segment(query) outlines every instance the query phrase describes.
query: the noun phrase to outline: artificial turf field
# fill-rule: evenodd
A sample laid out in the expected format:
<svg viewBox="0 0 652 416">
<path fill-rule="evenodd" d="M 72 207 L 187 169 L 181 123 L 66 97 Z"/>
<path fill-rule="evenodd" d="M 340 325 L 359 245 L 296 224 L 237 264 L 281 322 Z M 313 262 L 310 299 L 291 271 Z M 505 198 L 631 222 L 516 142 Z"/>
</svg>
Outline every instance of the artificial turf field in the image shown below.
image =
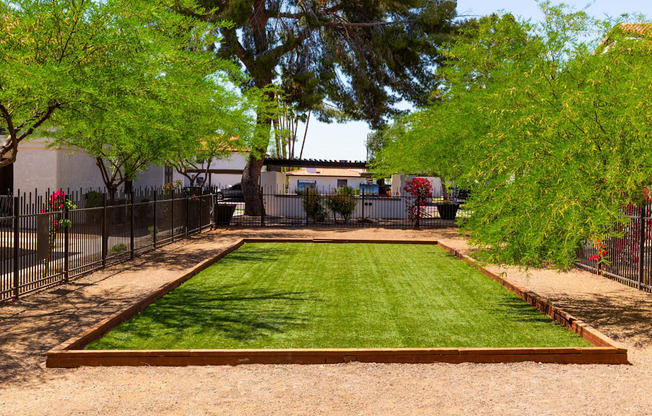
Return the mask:
<svg viewBox="0 0 652 416">
<path fill-rule="evenodd" d="M 200 273 L 100 339 L 87 345 L 85 349 L 215 349 L 248 348 L 367 348 L 510 347 L 591 347 L 587 341 L 557 323 L 463 261 L 435 245 L 288 243 L 248 243 Z"/>
</svg>

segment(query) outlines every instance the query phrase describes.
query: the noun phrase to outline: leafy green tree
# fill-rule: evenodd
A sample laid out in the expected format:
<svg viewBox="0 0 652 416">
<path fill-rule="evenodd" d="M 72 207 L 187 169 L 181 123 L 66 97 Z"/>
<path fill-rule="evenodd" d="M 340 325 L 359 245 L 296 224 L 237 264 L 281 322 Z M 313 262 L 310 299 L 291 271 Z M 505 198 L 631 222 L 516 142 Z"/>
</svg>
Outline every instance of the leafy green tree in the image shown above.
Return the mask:
<svg viewBox="0 0 652 416">
<path fill-rule="evenodd" d="M 174 12 L 164 3 L 135 2 L 124 3 L 131 8 L 116 11 L 111 20 L 122 32 L 119 47 L 129 51 L 122 59 L 117 71 L 109 73 L 108 83 L 88 100 L 78 102 L 72 107 L 52 118 L 52 123 L 57 127 L 47 134 L 53 138 L 52 146 L 64 146 L 75 149 L 95 157 L 111 200 L 120 184 L 134 179 L 137 173 L 153 163 L 163 163 L 179 153 L 190 159 L 200 156 L 200 148 L 216 150 L 215 140 L 229 140 L 218 130 L 242 121 L 239 99 L 232 86 L 228 87 L 228 73 L 237 75 L 237 70 L 231 63 L 216 58 L 210 49 L 217 39 L 206 34 L 214 32 L 214 26 Z"/>
<path fill-rule="evenodd" d="M 479 246 L 489 261 L 538 266 L 552 264 L 564 268 L 573 264 L 579 246 L 593 234 L 603 240 L 614 233 L 614 224 L 626 222 L 622 207 L 643 202 L 643 189 L 652 182 L 652 162 L 646 153 L 651 144 L 652 86 L 652 43 L 642 33 L 631 35 L 622 24 L 611 30 L 614 22 L 594 20 L 581 11 L 572 11 L 543 2 L 541 6 L 545 16 L 543 22 L 535 25 L 519 22 L 509 15 L 490 17 L 467 29 L 447 51 L 447 63 L 442 72 L 446 80 L 441 101 L 406 118 L 407 131 L 393 140 L 380 152 L 379 170 L 438 171 L 461 186 L 473 189 L 466 209 L 472 216 L 461 220 L 471 232 L 472 242 Z M 607 45 L 598 46 L 608 33 Z"/>
<path fill-rule="evenodd" d="M 234 151 L 246 151 L 246 145 L 254 132 L 255 120 L 251 106 L 256 97 L 239 97 L 232 89 L 217 88 L 210 101 L 201 106 L 198 112 L 182 114 L 176 134 L 177 139 L 165 158 L 165 164 L 174 167 L 177 171 L 188 179 L 190 186 L 203 186 L 207 179 L 212 162 L 232 155 Z M 197 181 L 200 177 L 204 177 L 201 183 Z"/>
<path fill-rule="evenodd" d="M 200 4 L 211 11 L 203 16 L 207 21 L 228 20 L 234 25 L 220 28 L 222 42 L 218 52 L 220 56 L 239 61 L 251 78 L 250 86 L 263 88 L 279 79 L 283 96 L 300 112 L 312 110 L 313 115 L 324 122 L 329 120 L 328 113 L 318 108 L 326 99 L 355 120 L 367 120 L 375 127 L 383 125 L 385 116 L 398 113 L 393 105 L 402 99 L 421 105 L 425 104 L 429 94 L 437 85 L 438 77 L 431 69 L 441 61 L 438 46 L 454 30 L 455 2 L 443 0 L 373 1 L 364 0 L 346 1 L 290 1 L 252 0 L 231 1 L 201 0 Z M 242 185 L 246 203 L 246 214 L 260 215 L 258 181 L 265 153 L 269 144 L 272 118 L 259 113 L 257 121 L 261 128 L 252 146 L 252 151 L 242 177 Z M 270 91 L 268 99 L 274 101 L 274 92 Z"/>
<path fill-rule="evenodd" d="M 120 0 L 96 1 L 53 0 L 49 1 L 25 0 L 0 1 L 0 14 L 2 21 L 0 33 L 0 124 L 7 132 L 7 137 L 0 145 L 0 168 L 16 161 L 19 145 L 38 129 L 47 127 L 52 118 L 66 111 L 75 112 L 84 106 L 105 107 L 105 97 L 122 92 L 126 94 L 130 86 L 124 84 L 130 73 L 142 69 L 142 65 L 157 59 L 155 54 L 140 63 L 133 58 L 144 58 L 141 49 L 145 44 L 141 35 L 147 28 L 136 22 L 146 16 L 164 13 L 166 6 L 163 1 L 152 2 Z M 179 24 L 184 19 L 167 14 Z"/>
</svg>

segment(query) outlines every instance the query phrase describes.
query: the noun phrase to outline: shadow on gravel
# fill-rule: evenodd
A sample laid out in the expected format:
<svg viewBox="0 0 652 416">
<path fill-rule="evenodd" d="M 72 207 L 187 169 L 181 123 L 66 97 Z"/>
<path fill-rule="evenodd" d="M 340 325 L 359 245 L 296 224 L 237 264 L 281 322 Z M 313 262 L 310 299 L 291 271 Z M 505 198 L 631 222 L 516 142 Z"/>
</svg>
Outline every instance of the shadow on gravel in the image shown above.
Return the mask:
<svg viewBox="0 0 652 416">
<path fill-rule="evenodd" d="M 586 295 L 572 299 L 568 298 L 551 299 L 557 306 L 588 323 L 615 340 L 634 347 L 644 347 L 652 345 L 652 294 L 642 293 L 632 293 L 632 298 L 628 299 L 621 295 L 613 297 L 606 295 Z"/>
<path fill-rule="evenodd" d="M 114 313 L 121 308 L 135 301 L 139 296 L 114 295 L 109 300 L 105 295 L 87 296 L 70 284 L 47 293 L 37 294 L 20 301 L 2 306 L 3 317 L 0 321 L 0 330 L 3 334 L 0 338 L 0 386 L 6 386 L 10 383 L 28 383 L 33 384 L 62 373 L 46 371 L 44 367 L 45 355 L 48 350 L 74 336 L 79 334 L 82 329 Z"/>
</svg>

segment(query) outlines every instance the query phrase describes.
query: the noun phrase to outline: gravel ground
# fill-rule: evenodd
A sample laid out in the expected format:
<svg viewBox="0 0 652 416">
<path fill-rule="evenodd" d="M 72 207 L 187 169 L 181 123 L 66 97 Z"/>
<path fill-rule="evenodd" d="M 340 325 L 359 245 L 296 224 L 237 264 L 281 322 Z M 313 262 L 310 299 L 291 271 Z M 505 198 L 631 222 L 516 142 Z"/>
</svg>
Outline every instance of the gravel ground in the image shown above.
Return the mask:
<svg viewBox="0 0 652 416">
<path fill-rule="evenodd" d="M 551 299 L 554 303 L 629 347 L 630 365 L 560 365 L 529 363 L 503 364 L 432 364 L 422 365 L 353 363 L 337 365 L 259 365 L 165 368 L 161 367 L 46 369 L 44 365 L 45 351 L 139 298 L 198 262 L 244 236 L 278 236 L 364 238 L 435 239 L 468 253 L 466 241 L 453 230 L 276 230 L 257 230 L 219 230 L 176 243 L 128 263 L 106 269 L 75 281 L 0 307 L 0 415 L 183 415 L 254 414 L 259 415 L 314 414 L 372 415 L 385 414 L 489 415 L 536 414 L 565 415 L 652 415 L 649 402 L 652 391 L 652 296 L 599 276 L 576 270 L 565 273 L 547 270 L 490 269 L 503 272 L 508 279 Z"/>
</svg>

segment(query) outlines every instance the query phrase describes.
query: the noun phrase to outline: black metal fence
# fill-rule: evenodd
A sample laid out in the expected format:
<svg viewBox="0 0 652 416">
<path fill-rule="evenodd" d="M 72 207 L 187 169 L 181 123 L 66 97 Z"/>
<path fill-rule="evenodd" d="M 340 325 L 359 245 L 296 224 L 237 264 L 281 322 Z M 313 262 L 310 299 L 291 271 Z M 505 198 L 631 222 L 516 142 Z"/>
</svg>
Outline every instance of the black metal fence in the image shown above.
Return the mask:
<svg viewBox="0 0 652 416">
<path fill-rule="evenodd" d="M 165 191 L 159 189 L 141 189 L 127 194 L 119 193 L 110 198 L 102 191 L 70 191 L 65 193 L 65 198 L 78 207 L 69 210 L 63 202 L 63 195 L 57 192 L 25 193 L 0 198 L 0 301 L 11 299 L 70 279 L 106 266 L 127 260 L 142 252 L 171 243 L 186 236 L 204 231 L 212 225 L 212 210 L 216 194 L 211 192 Z"/>
<path fill-rule="evenodd" d="M 14 196 L 0 196 L 0 301 L 11 299 L 57 284 L 104 267 L 131 259 L 138 254 L 170 243 L 189 235 L 201 232 L 213 226 L 250 227 L 353 227 L 430 228 L 455 226 L 455 217 L 465 217 L 464 200 L 453 197 L 454 204 L 444 204 L 440 198 L 419 198 L 409 195 L 387 197 L 362 193 L 354 195 L 309 192 L 302 194 L 261 193 L 263 215 L 246 215 L 242 195 L 223 192 L 216 188 L 191 191 L 187 189 L 166 190 L 159 188 L 148 188 L 109 196 L 104 190 L 39 192 L 18 193 Z M 75 205 L 75 209 L 69 209 L 63 199 Z"/>
<path fill-rule="evenodd" d="M 217 200 L 218 209 L 230 218 L 224 217 L 220 225 L 251 227 L 347 227 L 351 228 L 376 227 L 405 229 L 410 228 L 437 228 L 455 226 L 455 219 L 466 216 L 464 209 L 464 199 L 453 198 L 447 204 L 440 198 L 426 198 L 422 200 L 411 195 L 385 196 L 369 195 L 362 192 L 355 195 L 341 195 L 327 192 L 321 193 L 283 194 L 263 192 L 260 199 L 262 204 L 260 211 L 263 215 L 246 215 L 243 202 L 239 200 Z"/>
<path fill-rule="evenodd" d="M 616 225 L 615 231 L 620 235 L 605 241 L 590 241 L 582 247 L 578 255 L 576 266 L 595 272 L 633 287 L 652 292 L 652 205 L 649 204 L 643 207 L 630 206 L 624 210 L 624 214 L 630 221 L 625 224 Z"/>
</svg>

